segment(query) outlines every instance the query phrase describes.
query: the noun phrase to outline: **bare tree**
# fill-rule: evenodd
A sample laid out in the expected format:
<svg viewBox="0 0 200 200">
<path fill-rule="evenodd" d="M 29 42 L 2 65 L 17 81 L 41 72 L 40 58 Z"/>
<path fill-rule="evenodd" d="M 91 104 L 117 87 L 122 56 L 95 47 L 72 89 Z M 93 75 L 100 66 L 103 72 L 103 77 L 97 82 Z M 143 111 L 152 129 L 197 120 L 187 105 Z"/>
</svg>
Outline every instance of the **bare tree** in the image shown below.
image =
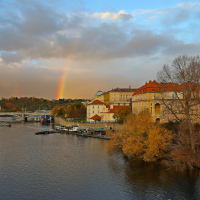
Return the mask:
<svg viewBox="0 0 200 200">
<path fill-rule="evenodd" d="M 157 77 L 158 81 L 162 83 L 161 86 L 163 111 L 165 115 L 168 114 L 173 116 L 178 121 L 183 125 L 182 132 L 186 135 L 188 134 L 189 144 L 192 154 L 196 154 L 199 143 L 199 137 L 197 137 L 194 126 L 194 122 L 197 122 L 198 118 L 200 114 L 200 92 L 199 94 L 200 88 L 200 57 L 198 56 L 191 57 L 186 55 L 177 57 L 172 63 L 171 66 L 164 65 L 162 69 L 159 73 L 158 71 Z"/>
</svg>

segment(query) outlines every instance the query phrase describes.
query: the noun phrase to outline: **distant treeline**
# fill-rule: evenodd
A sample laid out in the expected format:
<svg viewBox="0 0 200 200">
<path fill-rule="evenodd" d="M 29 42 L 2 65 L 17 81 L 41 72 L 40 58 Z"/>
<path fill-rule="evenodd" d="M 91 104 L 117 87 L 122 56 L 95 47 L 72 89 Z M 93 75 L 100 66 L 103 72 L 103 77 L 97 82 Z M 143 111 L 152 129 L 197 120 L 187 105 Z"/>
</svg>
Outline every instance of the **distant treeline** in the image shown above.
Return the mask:
<svg viewBox="0 0 200 200">
<path fill-rule="evenodd" d="M 64 106 L 57 106 L 52 109 L 51 115 L 58 116 L 66 118 L 79 119 L 86 119 L 86 104 L 82 104 L 81 102 L 77 102 L 70 105 Z"/>
<path fill-rule="evenodd" d="M 31 111 L 33 112 L 37 110 L 52 110 L 54 107 L 59 106 L 66 107 L 69 105 L 76 104 L 80 104 L 83 102 L 89 101 L 85 99 L 65 99 L 53 100 L 49 100 L 41 98 L 31 97 L 23 97 L 19 98 L 15 97 L 12 97 L 7 99 L 6 98 L 2 98 L 0 101 L 0 111 L 12 111 L 16 112 L 17 111 L 22 111 L 23 109 L 27 111 Z"/>
</svg>

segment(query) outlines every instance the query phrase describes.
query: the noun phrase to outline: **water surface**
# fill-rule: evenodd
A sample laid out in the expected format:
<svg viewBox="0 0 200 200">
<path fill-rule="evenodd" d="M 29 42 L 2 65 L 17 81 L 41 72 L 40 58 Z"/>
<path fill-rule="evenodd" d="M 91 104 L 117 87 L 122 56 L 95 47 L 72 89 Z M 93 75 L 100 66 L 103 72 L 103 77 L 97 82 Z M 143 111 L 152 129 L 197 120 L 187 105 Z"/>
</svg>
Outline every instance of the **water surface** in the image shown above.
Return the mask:
<svg viewBox="0 0 200 200">
<path fill-rule="evenodd" d="M 200 199 L 200 178 L 199 171 L 181 172 L 163 167 L 163 166 L 136 161 L 132 163 L 125 159 L 121 152 L 111 153 L 108 148 L 108 141 L 94 138 L 86 138 L 78 136 L 63 134 L 35 135 L 34 133 L 42 129 L 40 123 L 13 123 L 11 128 L 7 127 L 0 127 L 0 200 L 20 200 L 35 199 L 39 200 L 70 199 L 94 199 L 103 200 L 107 199 L 120 200 L 139 199 L 143 200 L 166 199 L 171 199 L 184 200 L 189 199 L 193 200 Z"/>
</svg>

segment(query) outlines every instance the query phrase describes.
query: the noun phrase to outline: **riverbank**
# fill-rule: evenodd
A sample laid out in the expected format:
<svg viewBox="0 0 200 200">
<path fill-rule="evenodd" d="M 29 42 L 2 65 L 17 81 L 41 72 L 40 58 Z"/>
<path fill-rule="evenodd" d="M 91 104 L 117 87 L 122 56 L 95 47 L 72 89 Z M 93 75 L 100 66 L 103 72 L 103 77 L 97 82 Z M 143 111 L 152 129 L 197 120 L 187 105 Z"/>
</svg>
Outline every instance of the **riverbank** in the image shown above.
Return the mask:
<svg viewBox="0 0 200 200">
<path fill-rule="evenodd" d="M 59 125 L 68 126 L 77 126 L 77 124 L 79 128 L 84 129 L 89 128 L 87 129 L 92 128 L 90 129 L 95 128 L 104 128 L 105 131 L 112 130 L 116 131 L 120 129 L 121 127 L 121 125 L 117 123 L 113 122 L 104 122 L 88 123 L 87 122 L 85 123 L 69 122 L 64 120 L 63 118 L 57 117 L 55 115 L 54 119 L 54 123 Z"/>
<path fill-rule="evenodd" d="M 87 138 L 95 138 L 99 139 L 110 140 L 110 138 L 105 135 L 98 134 L 90 135 L 92 134 L 87 134 L 76 132 L 62 131 L 61 132 L 61 133 L 66 134 L 76 135 L 79 136 Z"/>
</svg>

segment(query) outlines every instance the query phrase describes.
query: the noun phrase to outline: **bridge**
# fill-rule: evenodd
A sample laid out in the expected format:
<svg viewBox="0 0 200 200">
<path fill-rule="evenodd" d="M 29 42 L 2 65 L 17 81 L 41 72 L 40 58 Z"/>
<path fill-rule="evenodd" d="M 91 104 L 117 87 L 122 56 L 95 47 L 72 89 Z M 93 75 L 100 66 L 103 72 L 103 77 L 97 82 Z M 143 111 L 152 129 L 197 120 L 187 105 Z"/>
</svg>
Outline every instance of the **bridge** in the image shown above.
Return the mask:
<svg viewBox="0 0 200 200">
<path fill-rule="evenodd" d="M 36 118 L 39 120 L 41 117 L 42 116 L 47 115 L 51 115 L 51 110 L 47 110 L 49 111 L 42 111 L 28 112 L 30 111 L 24 112 L 0 112 L 0 117 L 21 117 L 22 122 L 23 121 L 28 119 L 27 118 L 31 119 Z"/>
</svg>

